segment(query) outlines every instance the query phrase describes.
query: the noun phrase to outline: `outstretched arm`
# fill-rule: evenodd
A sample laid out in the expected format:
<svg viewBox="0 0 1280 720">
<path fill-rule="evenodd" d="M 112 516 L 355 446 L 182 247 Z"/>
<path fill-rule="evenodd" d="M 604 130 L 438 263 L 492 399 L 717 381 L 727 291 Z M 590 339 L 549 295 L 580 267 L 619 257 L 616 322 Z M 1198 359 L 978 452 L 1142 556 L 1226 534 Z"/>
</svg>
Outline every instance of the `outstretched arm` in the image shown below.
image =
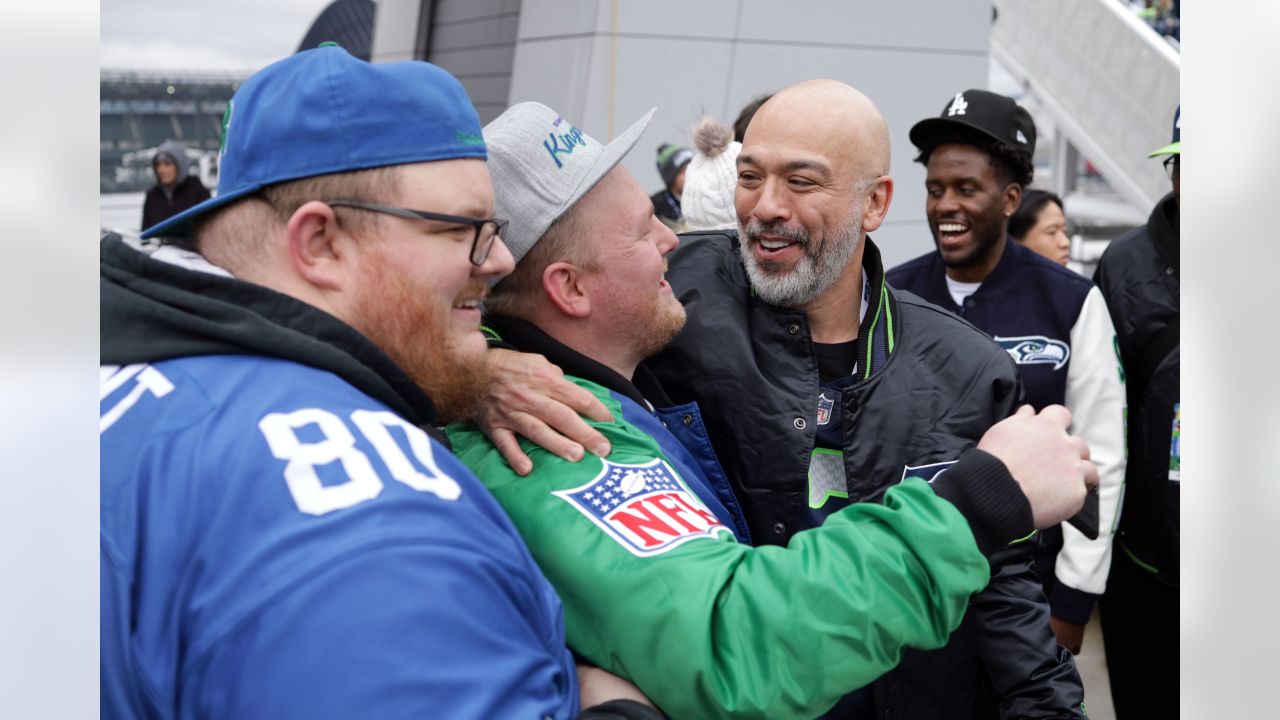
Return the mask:
<svg viewBox="0 0 1280 720">
<path fill-rule="evenodd" d="M 610 422 L 613 418 L 605 407 L 587 390 L 565 379 L 562 370 L 541 355 L 491 347 L 489 354 L 491 384 L 475 422 L 493 442 L 511 468 L 519 475 L 528 475 L 534 464 L 520 446 L 517 435 L 570 462 L 576 462 L 584 458 L 584 447 L 597 456 L 607 456 L 610 451 L 609 440 L 583 420 L 583 416 L 598 422 Z"/>
<path fill-rule="evenodd" d="M 1031 531 L 1033 522 L 1056 523 L 1078 510 L 1084 496 L 1080 453 L 1064 431 L 1070 415 L 1038 417 L 1027 411 L 1001 425 L 1005 431 L 983 441 L 991 453 L 973 450 L 932 486 L 913 478 L 890 490 L 884 504 L 855 504 L 836 513 L 822 527 L 796 534 L 788 547 L 744 547 L 689 492 L 671 488 L 673 469 L 652 438 L 621 422 L 601 426 L 615 446 L 608 461 L 592 458 L 572 465 L 529 446 L 539 461 L 533 478 L 518 479 L 476 430 L 449 429 L 458 456 L 478 472 L 511 517 L 564 602 L 569 643 L 580 655 L 632 681 L 673 717 L 799 717 L 820 715 L 845 693 L 867 684 L 896 665 L 904 647 L 939 648 L 964 616 L 971 595 L 986 584 L 989 568 L 985 553 Z M 1035 482 L 1009 475 L 1035 467 Z M 649 491 L 646 476 L 667 482 Z M 1079 486 L 1060 492 L 1046 487 L 1056 484 Z M 1046 461 L 1047 446 L 1063 457 Z"/>
</svg>

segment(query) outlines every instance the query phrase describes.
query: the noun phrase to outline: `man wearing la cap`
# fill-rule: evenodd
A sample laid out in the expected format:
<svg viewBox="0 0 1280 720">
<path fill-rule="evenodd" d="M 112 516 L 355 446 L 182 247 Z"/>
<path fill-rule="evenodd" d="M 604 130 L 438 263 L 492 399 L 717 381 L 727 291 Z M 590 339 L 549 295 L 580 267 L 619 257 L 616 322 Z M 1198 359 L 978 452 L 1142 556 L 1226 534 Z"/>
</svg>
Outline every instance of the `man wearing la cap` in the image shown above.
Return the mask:
<svg viewBox="0 0 1280 720">
<path fill-rule="evenodd" d="M 768 215 L 770 239 L 788 231 L 803 256 L 791 269 L 744 267 L 733 232 L 687 234 L 679 251 L 671 254 L 671 285 L 689 309 L 686 327 L 666 350 L 644 363 L 657 373 L 671 400 L 685 406 L 666 426 L 698 459 L 720 460 L 734 490 L 712 498 L 740 503 L 748 534 L 758 544 L 801 546 L 827 535 L 796 533 L 826 520 L 839 524 L 884 509 L 872 502 L 849 508 L 852 501 L 888 499 L 888 507 L 898 507 L 914 480 L 891 492 L 894 485 L 911 477 L 935 478 L 934 489 L 959 488 L 983 497 L 996 475 L 972 467 L 973 456 L 954 464 L 996 422 L 1011 411 L 1018 384 L 1010 358 L 976 330 L 925 303 L 899 297 L 882 283 L 877 252 L 861 234 L 876 227 L 889 203 L 887 131 L 874 104 L 851 87 L 832 81 L 811 81 L 777 94 L 753 121 L 738 163 L 743 169 L 737 209 L 740 222 Z M 1008 591 L 1003 544 L 998 543 L 990 587 L 973 598 L 958 640 L 954 634 L 943 652 L 908 652 L 901 666 L 865 689 L 842 698 L 832 717 L 869 717 L 889 712 L 902 717 L 973 717 L 972 708 L 991 705 L 972 656 L 980 643 L 1021 653 L 999 630 L 1002 617 L 1020 619 L 1026 612 L 1024 601 Z M 822 486 L 807 482 L 816 426 L 818 368 L 813 367 L 813 344 L 835 332 L 853 334 L 857 351 L 841 355 L 859 368 L 843 401 L 826 410 L 843 453 L 823 449 Z M 820 601 L 802 597 L 796 606 L 759 604 L 752 629 L 789 647 L 785 624 L 861 622 Z M 1020 662 L 1003 662 L 1011 682 L 1030 692 L 1008 703 L 1010 715 L 1034 714 L 1055 674 Z M 798 284 L 837 303 L 776 305 L 777 287 Z M 540 190 L 537 231 L 523 234 L 536 239 L 568 203 Z M 686 636 L 644 636 L 649 643 L 678 641 L 693 654 L 679 665 L 714 662 L 692 646 Z M 676 563 L 679 552 L 727 551 L 701 539 L 682 544 L 662 560 Z M 761 174 L 785 183 L 787 198 L 759 192 Z M 680 619 L 697 629 L 705 605 L 692 604 Z M 721 692 L 732 690 L 731 676 L 707 669 L 712 679 Z M 520 447 L 501 451 L 516 466 L 529 467 Z M 821 174 L 822 190 L 814 193 L 798 181 Z M 731 511 L 720 523 L 734 528 L 743 524 Z M 535 486 L 505 488 L 498 493 L 538 492 Z M 788 692 L 812 685 L 780 680 Z M 869 286 L 866 293 L 848 281 L 857 275 Z M 597 271 L 604 277 L 627 270 L 605 266 Z M 866 608 L 873 618 L 885 608 L 875 601 Z M 752 226 L 751 249 L 765 242 Z M 716 472 L 704 469 L 702 476 L 714 488 Z M 992 617 L 980 636 L 976 617 Z M 833 493 L 835 478 L 852 492 Z M 766 548 L 759 557 L 771 557 L 782 548 Z M 987 495 L 977 505 L 985 507 L 999 495 Z M 1044 413 L 1066 419 L 1062 407 Z M 564 542 L 543 533 L 538 542 Z M 590 622 L 603 624 L 605 613 L 596 613 Z M 792 218 L 776 216 L 784 204 Z M 839 285 L 828 286 L 834 267 Z M 513 239 L 518 252 L 529 242 Z M 660 577 L 658 587 L 675 589 Z M 554 460 L 540 454 L 538 465 Z M 804 611 L 819 616 L 796 619 Z"/>
<path fill-rule="evenodd" d="M 1088 280 L 1010 240 L 1006 227 L 1030 181 L 1036 130 L 1029 113 L 1010 98 L 981 90 L 967 90 L 948 99 L 940 116 L 921 121 L 911 128 L 910 137 L 920 152 L 918 161 L 926 166 L 926 212 L 937 250 L 889 271 L 889 282 L 961 316 L 992 336 L 1017 362 L 1029 403 L 1037 408 L 1061 403 L 1073 412 L 1073 429 L 1087 440 L 1100 473 L 1096 537 L 1090 538 L 1072 526 L 1048 529 L 1036 543 L 1036 568 L 1046 587 L 1055 634 L 1061 644 L 1076 654 L 1081 648 L 1084 627 L 1106 583 L 1112 549 L 1111 534 L 1118 517 L 1124 474 L 1123 422 L 1124 400 L 1123 380 L 1115 349 L 1115 332 L 1101 293 Z"/>
<path fill-rule="evenodd" d="M 424 431 L 437 418 L 464 414 L 484 385 L 487 353 L 477 303 L 513 263 L 499 236 L 478 117 L 457 79 L 421 61 L 372 66 L 335 47 L 320 47 L 271 65 L 244 82 L 226 110 L 218 196 L 146 231 L 168 243 L 150 257 L 112 235 L 101 246 L 101 649 L 103 717 L 263 718 L 578 717 L 580 684 L 564 640 L 560 602 L 497 503 L 447 449 Z M 653 708 L 629 700 L 583 713 L 582 717 L 654 717 Z"/>
<path fill-rule="evenodd" d="M 1179 697 L 1180 386 L 1180 106 L 1175 112 L 1171 143 L 1149 154 L 1150 158 L 1163 157 L 1173 190 L 1156 204 L 1147 223 L 1112 241 L 1099 263 L 1094 278 L 1106 298 L 1117 333 L 1129 385 L 1127 496 L 1116 542 L 1119 547 L 1112 560 L 1110 581 L 1100 605 L 1112 694 L 1117 718 L 1177 717 Z"/>
<path fill-rule="evenodd" d="M 640 362 L 667 344 L 685 322 L 684 310 L 663 278 L 665 257 L 679 245 L 676 236 L 658 222 L 644 192 L 620 161 L 646 128 L 653 111 L 604 146 L 543 104 L 514 105 L 485 128 L 498 212 L 513 219 L 506 237 L 518 264 L 514 272 L 496 285 L 487 304 L 486 329 L 511 347 L 545 355 L 608 407 L 616 420 L 594 424 L 613 445 L 609 458 L 588 457 L 574 464 L 527 443 L 535 468 L 530 478 L 516 476 L 494 445 L 472 426 L 450 426 L 450 438 L 457 453 L 503 504 L 565 602 L 567 635 L 574 652 L 634 680 L 671 717 L 811 718 L 829 709 L 843 694 L 869 683 L 896 664 L 902 646 L 938 647 L 959 622 L 970 595 L 986 584 L 989 566 L 983 555 L 1024 532 L 997 519 L 1003 502 L 1019 503 L 1014 482 L 998 473 L 984 479 L 985 452 L 975 451 L 932 487 L 915 479 L 892 491 L 886 505 L 856 505 L 783 548 L 751 549 L 746 521 L 706 435 L 696 403 L 674 406 Z M 974 489 L 984 481 L 1004 501 L 983 503 Z M 983 447 L 998 455 L 1007 450 L 990 437 Z M 969 545 L 967 517 L 979 542 Z M 1028 419 L 1007 422 L 1001 432 Z"/>
</svg>

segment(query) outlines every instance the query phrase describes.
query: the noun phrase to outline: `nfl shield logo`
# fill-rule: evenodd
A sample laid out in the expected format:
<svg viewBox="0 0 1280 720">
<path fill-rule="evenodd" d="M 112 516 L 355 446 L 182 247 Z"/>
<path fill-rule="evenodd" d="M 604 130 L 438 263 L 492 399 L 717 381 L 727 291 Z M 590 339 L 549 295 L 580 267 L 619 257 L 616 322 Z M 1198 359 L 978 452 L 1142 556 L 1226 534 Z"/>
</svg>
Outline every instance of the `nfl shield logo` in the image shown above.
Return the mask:
<svg viewBox="0 0 1280 720">
<path fill-rule="evenodd" d="M 827 425 L 830 419 L 833 405 L 833 399 L 827 397 L 824 393 L 820 393 L 817 405 L 817 413 L 816 418 L 818 426 L 823 426 Z"/>
<path fill-rule="evenodd" d="M 687 488 L 671 467 L 659 457 L 644 464 L 615 463 L 602 459 L 603 469 L 592 481 L 576 489 L 559 491 L 553 494 L 570 503 L 631 553 L 643 557 L 661 554 L 689 540 L 712 536 L 721 531 L 730 532 Z"/>
</svg>

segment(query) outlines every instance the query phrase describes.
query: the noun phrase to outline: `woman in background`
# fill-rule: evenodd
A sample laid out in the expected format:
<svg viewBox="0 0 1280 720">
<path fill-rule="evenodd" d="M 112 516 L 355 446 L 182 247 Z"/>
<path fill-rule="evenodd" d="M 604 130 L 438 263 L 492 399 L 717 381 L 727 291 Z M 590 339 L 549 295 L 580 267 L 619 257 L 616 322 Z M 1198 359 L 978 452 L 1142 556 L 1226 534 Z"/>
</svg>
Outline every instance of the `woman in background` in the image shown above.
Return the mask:
<svg viewBox="0 0 1280 720">
<path fill-rule="evenodd" d="M 1020 205 L 1010 219 L 1008 229 L 1011 236 L 1018 242 L 1037 253 L 1064 266 L 1068 265 L 1070 242 L 1067 231 L 1062 199 L 1054 193 L 1036 189 L 1026 189 L 1023 194 Z"/>
</svg>

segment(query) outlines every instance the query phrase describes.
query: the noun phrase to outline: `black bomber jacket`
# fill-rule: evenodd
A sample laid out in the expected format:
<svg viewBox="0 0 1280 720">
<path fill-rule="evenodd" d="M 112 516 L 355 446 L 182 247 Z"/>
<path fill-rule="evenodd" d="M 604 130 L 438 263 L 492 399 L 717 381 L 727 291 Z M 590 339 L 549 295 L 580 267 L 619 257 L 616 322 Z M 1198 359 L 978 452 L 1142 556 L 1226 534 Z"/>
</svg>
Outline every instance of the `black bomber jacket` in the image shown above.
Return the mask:
<svg viewBox="0 0 1280 720">
<path fill-rule="evenodd" d="M 794 533 L 805 529 L 809 458 L 815 442 L 819 376 L 805 313 L 771 306 L 754 296 L 740 258 L 736 233 L 704 232 L 681 235 L 682 245 L 670 256 L 669 282 L 689 312 L 686 327 L 669 347 L 646 362 L 675 403 L 698 401 L 714 448 L 732 482 L 756 544 L 786 544 Z M 851 502 L 879 501 L 887 488 L 903 479 L 906 468 L 950 461 L 975 445 L 987 428 L 1012 412 L 1023 394 L 1016 367 L 1006 352 L 965 321 L 906 292 L 886 286 L 878 249 L 868 236 L 863 257 L 869 300 L 857 343 L 858 373 L 863 379 L 843 393 L 841 408 L 845 475 Z M 1049 623 L 1049 609 L 1032 566 L 1030 542 L 1013 544 L 993 555 L 990 586 L 972 599 L 970 610 L 946 647 L 929 652 L 907 650 L 899 667 L 873 684 L 878 718 L 1082 718 L 1083 687 L 1071 655 L 1057 645 Z"/>
<path fill-rule="evenodd" d="M 1094 278 L 1106 301 L 1116 329 L 1128 392 L 1126 494 L 1117 537 L 1117 554 L 1172 586 L 1179 586 L 1180 541 L 1180 438 L 1173 433 L 1180 424 L 1180 297 L 1179 206 L 1171 192 L 1155 206 L 1147 223 L 1112 241 L 1099 263 Z"/>
</svg>

